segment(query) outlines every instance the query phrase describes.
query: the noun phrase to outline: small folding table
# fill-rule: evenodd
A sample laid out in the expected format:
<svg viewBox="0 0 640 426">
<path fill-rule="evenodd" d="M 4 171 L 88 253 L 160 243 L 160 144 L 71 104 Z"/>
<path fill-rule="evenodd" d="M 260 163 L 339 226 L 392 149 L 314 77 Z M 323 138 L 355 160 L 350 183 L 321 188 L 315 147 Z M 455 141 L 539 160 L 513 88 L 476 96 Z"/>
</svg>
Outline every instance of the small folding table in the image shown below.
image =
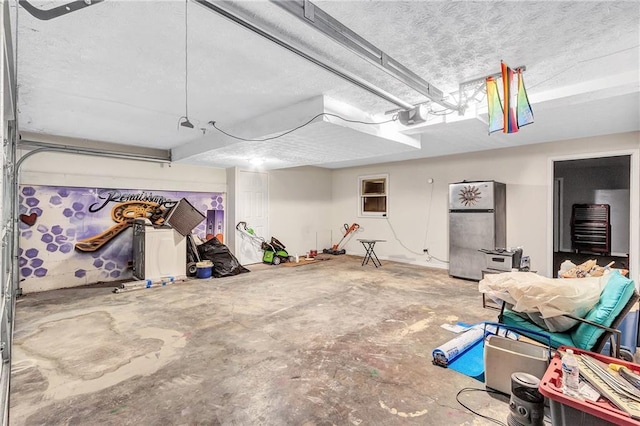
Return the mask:
<svg viewBox="0 0 640 426">
<path fill-rule="evenodd" d="M 375 253 L 374 249 L 376 242 L 386 242 L 386 240 L 366 239 L 358 239 L 362 244 L 365 249 L 365 255 L 362 262 L 362 266 L 369 263 L 370 259 L 376 267 L 381 266 L 381 263 Z"/>
</svg>

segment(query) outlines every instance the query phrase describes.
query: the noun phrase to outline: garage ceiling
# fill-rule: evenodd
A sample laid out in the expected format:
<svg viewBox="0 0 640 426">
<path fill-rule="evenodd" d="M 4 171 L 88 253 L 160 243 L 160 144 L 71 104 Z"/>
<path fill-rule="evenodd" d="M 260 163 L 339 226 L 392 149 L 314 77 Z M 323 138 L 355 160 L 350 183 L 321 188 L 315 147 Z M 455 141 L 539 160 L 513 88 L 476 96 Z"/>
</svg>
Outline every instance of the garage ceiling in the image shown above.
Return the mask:
<svg viewBox="0 0 640 426">
<path fill-rule="evenodd" d="M 522 128 L 518 134 L 487 133 L 485 99 L 470 104 L 464 116 L 444 111 L 443 107 L 369 63 L 270 1 L 212 2 L 337 69 L 362 78 L 389 94 L 412 104 L 425 103 L 432 112 L 427 122 L 408 127 L 391 120 L 399 107 L 323 69 L 191 0 L 187 1 L 188 115 L 194 130 L 177 125 L 185 112 L 185 1 L 130 1 L 106 0 L 50 20 L 39 20 L 17 5 L 17 31 L 19 126 L 23 134 L 76 138 L 150 148 L 170 149 L 174 161 L 221 167 L 247 167 L 252 159 L 260 158 L 265 169 L 310 165 L 334 168 L 468 152 L 606 134 L 640 130 L 640 6 L 637 1 L 578 2 L 548 1 L 471 2 L 463 1 L 318 1 L 313 3 L 443 92 L 447 100 L 456 104 L 460 83 L 499 72 L 501 59 L 511 66 L 526 65 L 524 76 L 536 123 Z M 69 2 L 30 0 L 31 5 L 47 10 Z M 318 116 L 309 124 L 279 139 L 278 134 L 300 126 L 324 111 L 352 121 L 326 115 Z M 228 137 L 214 128 L 210 122 L 232 135 L 250 139 L 273 139 L 251 143 Z M 11 12 L 16 23 L 16 3 Z"/>
</svg>

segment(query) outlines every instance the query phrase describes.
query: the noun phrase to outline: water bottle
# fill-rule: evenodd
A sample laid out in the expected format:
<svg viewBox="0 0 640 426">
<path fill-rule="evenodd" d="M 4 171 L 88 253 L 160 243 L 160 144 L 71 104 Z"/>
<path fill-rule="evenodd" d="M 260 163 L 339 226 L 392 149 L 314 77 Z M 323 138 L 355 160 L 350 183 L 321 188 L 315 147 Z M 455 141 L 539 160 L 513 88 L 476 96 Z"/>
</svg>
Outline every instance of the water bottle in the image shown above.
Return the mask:
<svg viewBox="0 0 640 426">
<path fill-rule="evenodd" d="M 574 397 L 579 397 L 579 365 L 572 349 L 567 349 L 562 357 L 562 389 L 564 394 Z"/>
</svg>

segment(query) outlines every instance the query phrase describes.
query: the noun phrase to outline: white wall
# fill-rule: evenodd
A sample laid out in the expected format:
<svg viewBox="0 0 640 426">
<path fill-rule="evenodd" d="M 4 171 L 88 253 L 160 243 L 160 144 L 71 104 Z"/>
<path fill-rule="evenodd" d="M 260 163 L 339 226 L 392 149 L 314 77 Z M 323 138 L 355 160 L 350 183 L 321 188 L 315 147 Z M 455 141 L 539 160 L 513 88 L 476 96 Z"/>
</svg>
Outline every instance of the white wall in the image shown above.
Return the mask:
<svg viewBox="0 0 640 426">
<path fill-rule="evenodd" d="M 630 240 L 629 224 L 630 220 L 630 189 L 615 189 L 613 190 L 595 190 L 594 204 L 608 204 L 610 207 L 610 223 L 611 231 L 610 235 L 611 241 L 611 254 L 615 256 L 623 256 L 628 255 Z"/>
<path fill-rule="evenodd" d="M 20 208 L 38 215 L 37 225 L 30 228 L 21 223 L 20 246 L 21 288 L 24 293 L 90 284 L 100 281 L 114 281 L 131 277 L 131 271 L 127 267 L 127 255 L 130 261 L 132 230 L 124 230 L 119 239 L 94 253 L 82 253 L 69 249 L 70 245 L 81 233 L 91 229 L 92 235 L 113 225 L 111 217 L 95 210 L 85 217 L 88 199 L 94 199 L 90 188 L 140 190 L 162 196 L 167 194 L 192 194 L 194 198 L 184 195 L 176 197 L 186 196 L 200 212 L 212 207 L 226 209 L 226 173 L 224 169 L 218 169 L 178 164 L 168 164 L 90 156 L 47 152 L 37 154 L 25 160 L 21 169 L 19 180 L 21 187 L 33 191 L 37 187 L 38 195 L 35 204 L 30 204 L 28 198 Z M 80 188 L 70 197 L 53 202 L 48 191 L 56 191 L 56 187 Z M 71 206 L 71 201 L 78 215 L 70 216 L 65 213 Z M 200 234 L 204 237 L 204 222 Z M 199 194 L 206 194 L 210 198 L 203 198 Z"/>
<path fill-rule="evenodd" d="M 550 159 L 579 154 L 590 155 L 607 151 L 640 149 L 640 133 L 636 132 L 451 156 L 334 170 L 306 167 L 269 171 L 270 233 L 283 242 L 291 254 L 303 254 L 314 248 L 327 248 L 340 239 L 343 224 L 359 223 L 362 229 L 345 244 L 348 253 L 363 255 L 364 250 L 356 238 L 372 238 L 388 240 L 376 246 L 376 252 L 382 258 L 410 263 L 447 268 L 446 264 L 433 259 L 428 262 L 421 249 L 428 248 L 432 256 L 446 261 L 448 257 L 448 183 L 466 180 L 496 180 L 507 184 L 507 246 L 522 246 L 532 260 L 532 268 L 545 275 L 552 276 L 547 266 L 552 244 L 547 239 L 549 224 Z M 233 171 L 175 164 L 171 165 L 51 153 L 37 155 L 24 162 L 20 183 L 39 185 L 129 187 L 151 189 L 205 191 L 226 191 L 226 184 Z M 390 179 L 389 218 L 358 218 L 358 176 L 389 172 Z M 229 211 L 227 216 L 228 236 L 235 231 L 233 213 Z M 636 187 L 640 187 L 637 170 L 632 174 Z M 638 204 L 638 194 L 634 193 L 631 206 Z M 637 256 L 640 248 L 636 244 L 630 250 Z M 395 230 L 399 241 L 392 234 L 390 223 Z M 228 202 L 232 204 L 233 194 L 228 194 Z M 227 239 L 229 245 L 233 248 L 233 239 Z M 429 178 L 435 179 L 433 184 L 426 183 Z"/>
<path fill-rule="evenodd" d="M 20 184 L 39 185 L 120 188 L 138 188 L 152 190 L 209 192 L 226 192 L 226 169 L 204 167 L 175 163 L 171 164 L 153 163 L 141 161 L 49 152 L 36 154 L 25 160 L 21 168 L 20 179 Z"/>
<path fill-rule="evenodd" d="M 273 171 L 269 171 L 269 223 L 271 235 L 281 241 L 290 255 L 305 255 L 309 250 L 317 249 L 321 252 L 323 248 L 331 247 L 330 235 L 332 200 L 331 170 L 314 167 L 300 167 Z M 338 229 L 334 233 L 334 238 L 339 237 Z"/>
<path fill-rule="evenodd" d="M 434 260 L 427 262 L 426 255 L 420 254 L 423 248 L 429 248 L 432 255 L 443 260 L 448 260 L 448 184 L 465 180 L 496 180 L 507 184 L 507 247 L 523 246 L 525 255 L 530 255 L 533 269 L 546 276 L 551 276 L 548 265 L 553 243 L 548 240 L 548 211 L 552 208 L 548 191 L 552 191 L 549 163 L 550 158 L 579 153 L 593 153 L 617 150 L 638 150 L 640 146 L 640 132 L 629 133 L 541 144 L 443 157 L 344 169 L 334 171 L 332 188 L 333 204 L 331 222 L 334 227 L 346 222 L 355 221 L 362 225 L 358 238 L 384 239 L 388 242 L 378 244 L 375 249 L 379 257 L 405 262 L 446 268 L 446 264 Z M 385 218 L 358 218 L 358 176 L 389 172 L 390 180 L 389 211 L 388 220 L 393 227 L 400 242 L 396 240 Z M 364 255 L 364 250 L 354 239 L 346 247 L 349 253 Z M 432 200 L 429 204 L 431 187 L 426 180 L 430 178 L 434 179 Z M 401 243 L 417 254 L 412 253 L 402 247 Z M 631 178 L 638 180 L 637 171 Z M 636 257 L 639 248 L 635 247 Z"/>
<path fill-rule="evenodd" d="M 236 176 L 238 171 L 237 168 L 228 168 L 225 172 L 226 174 L 227 190 L 225 218 L 226 224 L 225 243 L 231 251 L 232 253 L 236 254 L 236 231 L 235 227 L 237 223 L 236 207 L 237 199 L 236 191 L 237 181 Z"/>
</svg>

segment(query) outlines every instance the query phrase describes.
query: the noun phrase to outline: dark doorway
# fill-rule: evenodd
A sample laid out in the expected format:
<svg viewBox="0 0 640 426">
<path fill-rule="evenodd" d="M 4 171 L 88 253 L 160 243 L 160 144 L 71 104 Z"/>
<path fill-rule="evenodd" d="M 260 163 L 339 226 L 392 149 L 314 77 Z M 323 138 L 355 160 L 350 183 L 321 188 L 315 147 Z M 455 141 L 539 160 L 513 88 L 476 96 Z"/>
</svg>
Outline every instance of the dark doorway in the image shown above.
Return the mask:
<svg viewBox="0 0 640 426">
<path fill-rule="evenodd" d="M 560 264 L 566 259 L 578 264 L 590 259 L 595 259 L 601 267 L 613 262 L 614 268 L 629 269 L 630 225 L 630 187 L 631 155 L 605 157 L 560 161 L 554 161 L 554 245 L 553 272 L 558 271 Z M 590 228 L 588 223 L 591 219 L 584 220 L 575 212 L 584 211 L 574 206 L 607 206 L 607 217 L 594 218 Z M 588 224 L 584 229 L 578 226 L 580 219 Z"/>
</svg>

